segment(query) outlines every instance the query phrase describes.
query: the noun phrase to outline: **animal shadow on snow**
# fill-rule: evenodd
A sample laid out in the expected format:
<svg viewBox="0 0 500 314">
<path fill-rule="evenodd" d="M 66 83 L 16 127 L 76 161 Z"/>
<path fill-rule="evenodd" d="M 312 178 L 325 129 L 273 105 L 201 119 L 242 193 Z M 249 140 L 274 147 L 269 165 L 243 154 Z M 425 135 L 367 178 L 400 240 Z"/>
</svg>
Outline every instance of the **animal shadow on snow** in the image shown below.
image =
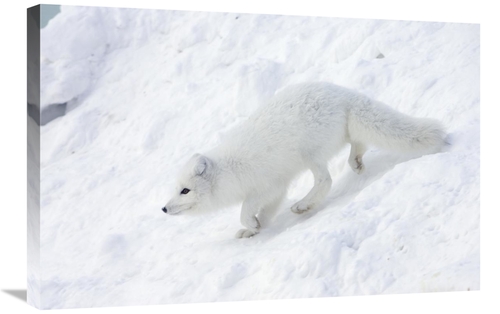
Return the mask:
<svg viewBox="0 0 500 314">
<path fill-rule="evenodd" d="M 262 230 L 260 234 L 256 235 L 260 240 L 270 240 L 288 230 L 303 223 L 322 212 L 338 211 L 349 203 L 365 188 L 383 176 L 397 165 L 421 156 L 409 155 L 393 154 L 386 152 L 370 151 L 365 154 L 363 162 L 365 166 L 364 172 L 361 174 L 354 173 L 345 160 L 345 164 L 341 171 L 336 175 L 332 174 L 332 188 L 325 200 L 321 205 L 309 211 L 302 214 L 295 214 L 291 212 L 290 207 L 299 199 L 285 199 L 282 204 L 274 220 L 270 222 L 269 227 Z M 309 191 L 304 191 L 304 195 L 308 192 Z"/>
</svg>

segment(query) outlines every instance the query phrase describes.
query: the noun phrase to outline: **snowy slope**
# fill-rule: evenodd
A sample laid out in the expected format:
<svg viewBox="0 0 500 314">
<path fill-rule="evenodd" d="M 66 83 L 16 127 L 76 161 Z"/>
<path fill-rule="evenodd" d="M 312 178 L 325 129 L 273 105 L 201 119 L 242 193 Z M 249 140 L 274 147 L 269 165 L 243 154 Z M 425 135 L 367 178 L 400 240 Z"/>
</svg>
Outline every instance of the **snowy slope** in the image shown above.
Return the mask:
<svg viewBox="0 0 500 314">
<path fill-rule="evenodd" d="M 79 307 L 380 294 L 479 289 L 479 25 L 236 14 L 74 7 L 64 7 L 42 32 L 42 109 L 53 104 L 67 103 L 67 114 L 41 127 L 42 144 L 41 221 L 42 308 Z M 440 119 L 448 130 L 450 146 L 440 153 L 417 158 L 370 149 L 365 156 L 365 173 L 357 176 L 347 165 L 347 149 L 330 162 L 334 185 L 326 203 L 315 211 L 301 215 L 291 214 L 289 207 L 312 187 L 312 174 L 306 173 L 294 181 L 274 223 L 251 239 L 233 239 L 239 227 L 239 207 L 227 208 L 202 216 L 166 216 L 160 209 L 167 201 L 178 170 L 192 154 L 213 148 L 232 129 L 278 90 L 293 83 L 321 80 L 355 89 L 410 115 Z"/>
</svg>

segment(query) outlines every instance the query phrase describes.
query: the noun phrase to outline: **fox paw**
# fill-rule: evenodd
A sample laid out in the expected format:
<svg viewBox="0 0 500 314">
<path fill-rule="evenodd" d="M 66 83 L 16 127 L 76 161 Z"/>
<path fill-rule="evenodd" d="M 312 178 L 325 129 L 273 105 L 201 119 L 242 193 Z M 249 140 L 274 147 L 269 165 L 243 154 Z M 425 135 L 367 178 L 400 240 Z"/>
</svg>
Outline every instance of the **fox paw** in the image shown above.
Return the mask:
<svg viewBox="0 0 500 314">
<path fill-rule="evenodd" d="M 235 237 L 238 238 L 249 238 L 253 236 L 258 233 L 257 231 L 253 231 L 248 229 L 241 229 L 236 233 Z"/>
<path fill-rule="evenodd" d="M 355 173 L 360 174 L 364 171 L 364 165 L 361 163 L 362 164 L 358 164 L 355 169 L 354 166 L 352 169 Z"/>
<path fill-rule="evenodd" d="M 291 207 L 291 210 L 292 212 L 297 214 L 301 214 L 312 209 L 313 208 L 313 204 L 307 202 L 301 201 L 299 201 Z"/>
<path fill-rule="evenodd" d="M 364 170 L 364 165 L 360 159 L 360 158 L 356 157 L 355 160 L 349 162 L 349 164 L 354 172 L 358 174 L 361 174 Z"/>
</svg>

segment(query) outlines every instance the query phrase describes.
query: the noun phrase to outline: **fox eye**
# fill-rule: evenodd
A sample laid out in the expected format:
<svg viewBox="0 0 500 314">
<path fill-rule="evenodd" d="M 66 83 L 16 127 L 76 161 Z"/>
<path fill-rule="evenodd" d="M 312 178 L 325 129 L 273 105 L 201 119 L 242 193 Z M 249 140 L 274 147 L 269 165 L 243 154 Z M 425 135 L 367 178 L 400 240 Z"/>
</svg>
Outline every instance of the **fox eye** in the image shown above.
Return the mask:
<svg viewBox="0 0 500 314">
<path fill-rule="evenodd" d="M 190 192 L 190 190 L 186 188 L 184 188 L 181 192 L 181 194 L 186 194 Z"/>
</svg>

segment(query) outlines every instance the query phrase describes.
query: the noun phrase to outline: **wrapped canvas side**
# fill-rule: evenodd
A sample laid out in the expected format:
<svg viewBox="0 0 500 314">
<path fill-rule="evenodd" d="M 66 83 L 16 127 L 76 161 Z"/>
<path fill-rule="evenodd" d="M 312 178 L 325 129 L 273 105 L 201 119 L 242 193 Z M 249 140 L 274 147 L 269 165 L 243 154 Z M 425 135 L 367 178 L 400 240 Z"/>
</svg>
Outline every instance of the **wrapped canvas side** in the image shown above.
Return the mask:
<svg viewBox="0 0 500 314">
<path fill-rule="evenodd" d="M 40 34 L 40 5 L 29 8 L 27 11 L 27 170 L 28 176 L 27 180 L 28 184 L 27 189 L 28 194 L 27 203 L 28 210 L 27 214 L 28 222 L 27 231 L 28 247 L 27 256 L 28 260 L 27 279 L 27 301 L 30 305 L 41 308 L 40 287 L 41 276 L 40 261 Z"/>
</svg>

